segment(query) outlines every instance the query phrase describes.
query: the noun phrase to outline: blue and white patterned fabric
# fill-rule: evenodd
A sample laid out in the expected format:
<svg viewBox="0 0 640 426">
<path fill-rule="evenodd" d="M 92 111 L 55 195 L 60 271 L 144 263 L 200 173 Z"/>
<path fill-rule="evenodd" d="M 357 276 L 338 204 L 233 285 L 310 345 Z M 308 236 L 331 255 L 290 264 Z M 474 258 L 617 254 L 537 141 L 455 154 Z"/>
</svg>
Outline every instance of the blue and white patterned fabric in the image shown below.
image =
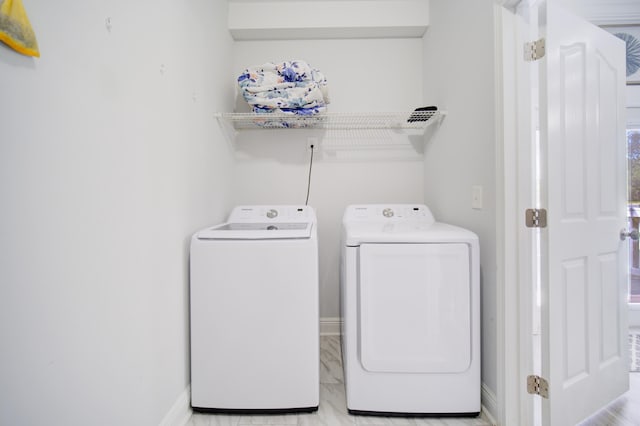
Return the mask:
<svg viewBox="0 0 640 426">
<path fill-rule="evenodd" d="M 296 60 L 277 63 L 266 63 L 262 65 L 249 67 L 237 78 L 244 98 L 252 107 L 255 113 L 282 113 L 306 116 L 317 114 L 326 110 L 326 106 L 329 102 L 326 78 L 319 70 L 312 68 L 303 60 Z"/>
</svg>

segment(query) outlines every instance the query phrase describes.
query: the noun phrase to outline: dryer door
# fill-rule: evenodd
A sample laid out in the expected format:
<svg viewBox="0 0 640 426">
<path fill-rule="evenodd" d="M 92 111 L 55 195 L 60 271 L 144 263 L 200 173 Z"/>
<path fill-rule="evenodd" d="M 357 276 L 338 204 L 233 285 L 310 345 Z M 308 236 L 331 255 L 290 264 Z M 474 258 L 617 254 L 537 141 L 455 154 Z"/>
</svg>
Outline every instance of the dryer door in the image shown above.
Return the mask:
<svg viewBox="0 0 640 426">
<path fill-rule="evenodd" d="M 430 243 L 426 244 L 362 244 L 360 248 L 359 295 L 359 353 L 361 362 L 366 371 L 377 372 L 459 373 L 468 369 L 471 362 L 471 294 L 470 247 L 463 243 Z"/>
</svg>

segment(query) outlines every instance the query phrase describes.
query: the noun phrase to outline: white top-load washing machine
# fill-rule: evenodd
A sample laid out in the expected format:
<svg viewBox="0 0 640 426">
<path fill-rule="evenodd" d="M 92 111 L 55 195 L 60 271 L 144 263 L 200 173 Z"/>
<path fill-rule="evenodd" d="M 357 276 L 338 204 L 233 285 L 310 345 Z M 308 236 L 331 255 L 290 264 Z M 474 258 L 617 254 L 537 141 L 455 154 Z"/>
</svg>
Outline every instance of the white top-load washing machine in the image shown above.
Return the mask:
<svg viewBox="0 0 640 426">
<path fill-rule="evenodd" d="M 384 414 L 477 416 L 480 411 L 481 384 L 480 379 L 479 248 L 477 235 L 467 230 L 435 221 L 429 209 L 423 205 L 354 205 L 347 207 L 343 220 L 341 278 L 342 341 L 347 407 L 352 414 Z"/>
<path fill-rule="evenodd" d="M 317 410 L 319 402 L 319 313 L 318 256 L 316 218 L 313 209 L 307 206 L 240 206 L 233 210 L 226 223 L 194 233 L 191 242 L 190 275 L 191 351 L 191 403 L 194 410 L 220 412 L 270 413 Z"/>
</svg>

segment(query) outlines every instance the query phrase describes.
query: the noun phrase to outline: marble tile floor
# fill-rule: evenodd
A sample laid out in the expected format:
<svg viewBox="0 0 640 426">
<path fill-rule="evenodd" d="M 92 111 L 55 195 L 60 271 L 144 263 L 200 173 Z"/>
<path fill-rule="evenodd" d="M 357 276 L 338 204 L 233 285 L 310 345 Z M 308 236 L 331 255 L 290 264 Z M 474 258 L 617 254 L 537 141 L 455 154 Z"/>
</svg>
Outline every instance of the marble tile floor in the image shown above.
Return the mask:
<svg viewBox="0 0 640 426">
<path fill-rule="evenodd" d="M 472 418 L 413 418 L 366 416 L 354 416 L 347 413 L 342 367 L 339 336 L 322 336 L 320 347 L 320 405 L 318 411 L 310 414 L 302 414 L 255 416 L 194 413 L 186 426 L 223 426 L 262 425 L 279 426 L 288 425 L 305 426 L 398 425 L 425 426 L 490 426 L 489 422 L 482 417 Z"/>
<path fill-rule="evenodd" d="M 640 424 L 640 372 L 630 373 L 629 387 L 629 391 L 583 422 L 578 426 L 636 426 Z"/>
<path fill-rule="evenodd" d="M 640 333 L 640 329 L 634 327 L 629 329 L 630 359 L 630 370 L 632 371 L 629 375 L 629 391 L 615 400 L 586 420 L 579 424 L 579 426 L 635 426 L 640 424 L 640 346 L 638 336 Z"/>
</svg>

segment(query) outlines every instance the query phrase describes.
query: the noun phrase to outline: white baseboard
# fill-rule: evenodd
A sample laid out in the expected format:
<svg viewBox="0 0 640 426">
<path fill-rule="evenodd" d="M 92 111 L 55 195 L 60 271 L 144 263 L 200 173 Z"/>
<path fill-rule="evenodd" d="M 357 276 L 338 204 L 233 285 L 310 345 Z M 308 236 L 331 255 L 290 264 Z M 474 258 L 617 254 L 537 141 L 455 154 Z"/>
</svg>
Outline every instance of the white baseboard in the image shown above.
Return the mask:
<svg viewBox="0 0 640 426">
<path fill-rule="evenodd" d="M 341 335 L 341 327 L 342 321 L 340 317 L 324 317 L 320 319 L 320 335 L 324 336 L 337 335 Z"/>
<path fill-rule="evenodd" d="M 181 393 L 169 411 L 162 420 L 159 426 L 184 426 L 189 420 L 192 414 L 192 409 L 190 403 L 191 399 L 190 390 L 190 385 L 188 385 L 186 389 Z"/>
<path fill-rule="evenodd" d="M 496 418 L 496 414 L 498 413 L 497 406 L 497 399 L 495 394 L 482 382 L 481 391 L 481 396 L 482 414 L 490 424 L 494 425 L 498 425 Z"/>
</svg>

